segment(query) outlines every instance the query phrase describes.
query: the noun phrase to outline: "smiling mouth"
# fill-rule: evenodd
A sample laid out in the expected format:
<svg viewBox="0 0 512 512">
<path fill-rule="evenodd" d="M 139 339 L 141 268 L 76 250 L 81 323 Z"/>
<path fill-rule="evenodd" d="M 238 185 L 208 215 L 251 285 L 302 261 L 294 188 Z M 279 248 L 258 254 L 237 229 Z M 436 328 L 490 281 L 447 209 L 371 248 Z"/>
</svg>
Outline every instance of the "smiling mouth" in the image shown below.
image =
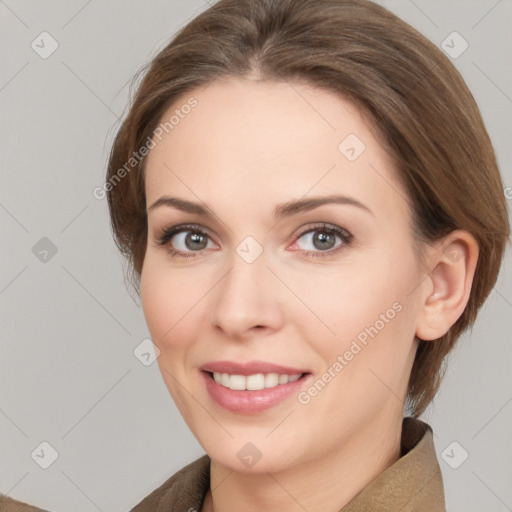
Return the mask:
<svg viewBox="0 0 512 512">
<path fill-rule="evenodd" d="M 258 373 L 247 375 L 232 374 L 206 371 L 210 378 L 223 387 L 236 391 L 257 391 L 275 388 L 294 382 L 303 378 L 310 373 L 289 374 L 273 373 Z"/>
</svg>

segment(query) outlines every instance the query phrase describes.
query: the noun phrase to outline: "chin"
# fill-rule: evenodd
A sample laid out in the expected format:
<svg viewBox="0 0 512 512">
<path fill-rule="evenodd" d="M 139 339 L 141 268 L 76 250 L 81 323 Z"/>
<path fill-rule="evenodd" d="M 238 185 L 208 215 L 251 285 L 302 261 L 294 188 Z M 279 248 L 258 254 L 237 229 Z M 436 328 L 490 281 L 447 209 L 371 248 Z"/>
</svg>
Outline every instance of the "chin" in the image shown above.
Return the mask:
<svg viewBox="0 0 512 512">
<path fill-rule="evenodd" d="M 260 474 L 280 472 L 300 463 L 300 456 L 292 442 L 288 447 L 285 440 L 278 437 L 272 440 L 264 437 L 269 433 L 268 429 L 264 435 L 251 436 L 246 434 L 239 436 L 229 437 L 228 433 L 223 442 L 209 438 L 206 443 L 201 443 L 207 454 L 212 460 L 233 472 L 248 474 Z"/>
</svg>

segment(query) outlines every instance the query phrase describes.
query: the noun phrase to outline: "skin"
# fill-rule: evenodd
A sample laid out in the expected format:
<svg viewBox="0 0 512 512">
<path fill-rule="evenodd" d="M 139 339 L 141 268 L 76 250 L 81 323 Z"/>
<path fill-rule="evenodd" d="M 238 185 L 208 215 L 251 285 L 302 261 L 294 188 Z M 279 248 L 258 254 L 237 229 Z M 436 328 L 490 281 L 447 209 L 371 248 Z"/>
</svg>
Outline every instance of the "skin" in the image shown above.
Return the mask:
<svg viewBox="0 0 512 512">
<path fill-rule="evenodd" d="M 329 91 L 295 83 L 224 79 L 188 93 L 161 118 L 165 119 L 192 95 L 199 104 L 150 151 L 146 164 L 146 197 L 148 207 L 165 194 L 206 204 L 214 214 L 211 219 L 163 205 L 149 210 L 147 250 L 141 276 L 141 302 L 152 339 L 161 351 L 158 362 L 164 381 L 190 429 L 211 458 L 211 484 L 202 511 L 235 512 L 243 502 L 244 510 L 338 511 L 364 487 L 399 458 L 403 404 L 417 344 L 415 337 L 433 341 L 447 332 L 466 307 L 478 255 L 478 244 L 468 232 L 457 230 L 435 244 L 423 246 L 428 269 L 422 268 L 413 247 L 410 210 L 391 158 L 355 106 Z M 198 370 L 201 365 L 214 360 L 261 360 L 306 369 L 313 374 L 302 386 L 304 391 L 343 355 L 357 335 L 373 324 L 397 302 L 402 308 L 308 404 L 300 404 L 295 394 L 272 409 L 250 416 L 227 411 L 210 399 Z M 328 204 L 274 222 L 272 215 L 275 205 L 296 199 L 329 195 L 335 192 L 356 198 L 373 212 L 350 205 Z M 205 248 L 185 244 L 184 235 L 179 235 L 162 247 L 157 243 L 161 230 L 184 223 L 198 223 L 207 234 Z M 352 243 L 333 253 L 344 242 L 336 236 L 333 248 L 315 245 L 307 232 L 318 222 L 342 227 L 353 236 Z M 348 134 L 355 134 L 367 147 L 355 161 L 349 161 L 337 148 Z M 235 250 L 248 235 L 254 238 L 264 251 L 253 263 L 247 263 Z M 248 442 L 255 444 L 262 458 L 250 468 L 244 465 L 236 454 Z M 197 256 L 188 258 L 170 255 L 172 248 Z"/>
</svg>

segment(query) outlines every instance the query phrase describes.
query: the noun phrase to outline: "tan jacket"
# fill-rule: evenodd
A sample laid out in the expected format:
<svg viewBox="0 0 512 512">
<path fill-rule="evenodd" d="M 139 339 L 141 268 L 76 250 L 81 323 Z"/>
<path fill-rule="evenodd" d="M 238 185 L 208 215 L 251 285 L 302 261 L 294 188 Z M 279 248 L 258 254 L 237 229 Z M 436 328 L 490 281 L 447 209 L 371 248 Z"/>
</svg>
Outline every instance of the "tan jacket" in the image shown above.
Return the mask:
<svg viewBox="0 0 512 512">
<path fill-rule="evenodd" d="M 443 481 L 436 455 L 431 427 L 422 421 L 408 416 L 403 421 L 401 441 L 401 458 L 366 486 L 339 512 L 446 512 Z M 204 455 L 177 472 L 134 507 L 130 512 L 181 512 L 194 509 L 199 512 L 210 484 L 210 458 Z M 6 498 L 0 498 L 0 512 L 45 512 L 40 509 Z"/>
<path fill-rule="evenodd" d="M 44 510 L 12 499 L 0 493 L 0 511 L 3 512 L 49 512 Z"/>
</svg>

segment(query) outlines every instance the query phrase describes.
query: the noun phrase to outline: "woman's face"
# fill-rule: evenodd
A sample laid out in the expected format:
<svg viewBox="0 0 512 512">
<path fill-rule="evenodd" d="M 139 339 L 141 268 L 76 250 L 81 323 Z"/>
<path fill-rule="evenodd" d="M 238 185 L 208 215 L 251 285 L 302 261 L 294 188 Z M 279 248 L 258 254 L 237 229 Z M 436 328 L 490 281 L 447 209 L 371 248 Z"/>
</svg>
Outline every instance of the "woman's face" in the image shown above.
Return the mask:
<svg viewBox="0 0 512 512">
<path fill-rule="evenodd" d="M 173 128 L 155 140 L 146 163 L 146 193 L 148 209 L 148 241 L 141 279 L 142 306 L 152 339 L 160 350 L 158 362 L 165 382 L 184 419 L 207 453 L 216 461 L 236 471 L 276 471 L 323 456 L 346 446 L 346 441 L 374 433 L 380 423 L 400 417 L 413 359 L 423 274 L 414 251 L 406 193 L 398 181 L 391 160 L 355 107 L 331 92 L 295 83 L 223 80 L 187 94 L 162 117 L 164 123 L 174 114 Z M 197 102 L 193 108 L 183 107 L 192 96 Z"/>
</svg>

